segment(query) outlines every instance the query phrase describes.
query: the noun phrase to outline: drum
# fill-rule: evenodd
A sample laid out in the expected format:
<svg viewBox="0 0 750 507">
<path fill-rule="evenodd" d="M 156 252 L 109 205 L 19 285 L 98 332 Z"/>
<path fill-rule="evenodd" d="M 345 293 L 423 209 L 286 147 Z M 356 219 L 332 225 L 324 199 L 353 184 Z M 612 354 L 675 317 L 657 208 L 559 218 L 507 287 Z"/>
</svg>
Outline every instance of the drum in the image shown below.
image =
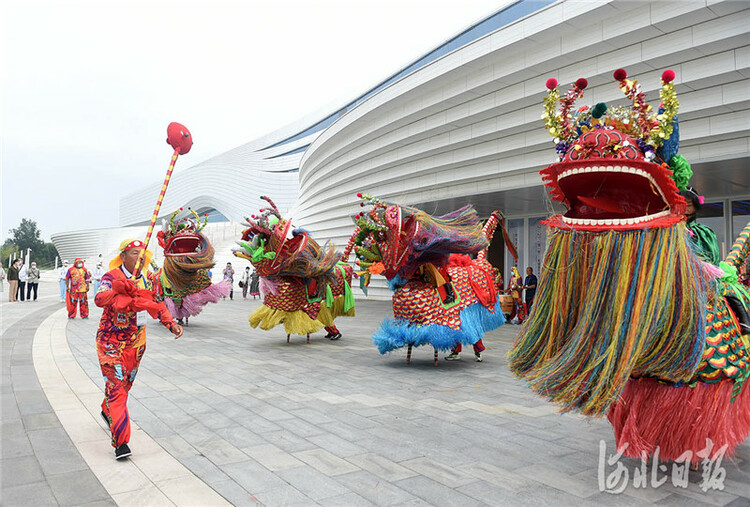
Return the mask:
<svg viewBox="0 0 750 507">
<path fill-rule="evenodd" d="M 514 305 L 514 301 L 512 295 L 499 295 L 499 300 L 501 307 L 502 313 L 510 315 L 513 311 Z"/>
</svg>

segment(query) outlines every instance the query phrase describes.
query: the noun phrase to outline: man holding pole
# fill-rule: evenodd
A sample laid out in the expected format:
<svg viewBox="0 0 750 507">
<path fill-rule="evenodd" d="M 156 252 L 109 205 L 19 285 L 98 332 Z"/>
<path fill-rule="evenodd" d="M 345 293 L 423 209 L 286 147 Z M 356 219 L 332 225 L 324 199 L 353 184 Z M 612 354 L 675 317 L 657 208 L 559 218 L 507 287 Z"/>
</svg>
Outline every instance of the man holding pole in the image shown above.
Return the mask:
<svg viewBox="0 0 750 507">
<path fill-rule="evenodd" d="M 130 238 L 120 243 L 120 254 L 111 261 L 109 267 L 110 271 L 103 276 L 94 303 L 104 309 L 97 334 L 97 352 L 102 372 L 105 378 L 105 397 L 102 403 L 102 416 L 110 428 L 115 456 L 118 460 L 132 455 L 129 447 L 130 425 L 127 404 L 128 393 L 131 388 L 146 347 L 145 327 L 147 314 L 158 320 L 179 339 L 184 330 L 173 319 L 163 302 L 154 301 L 154 282 L 142 274 L 141 269 L 150 265 L 152 255 L 147 249 L 178 155 L 189 152 L 193 142 L 189 129 L 173 121 L 167 128 L 167 142 L 174 150 L 161 191 L 157 199 L 144 242 Z"/>
<path fill-rule="evenodd" d="M 101 369 L 105 379 L 105 397 L 102 403 L 102 416 L 110 428 L 116 459 L 121 459 L 132 454 L 128 445 L 130 434 L 130 425 L 127 407 L 128 393 L 133 384 L 138 368 L 146 347 L 146 313 L 157 319 L 178 339 L 183 333 L 182 327 L 175 323 L 164 304 L 155 302 L 153 298 L 153 283 L 148 277 L 141 273 L 133 280 L 137 262 L 145 244 L 140 240 L 129 239 L 120 243 L 120 254 L 109 263 L 110 271 L 103 275 L 99 289 L 95 296 L 95 304 L 104 309 L 96 336 L 97 352 Z M 146 250 L 145 265 L 149 264 L 151 253 Z"/>
</svg>

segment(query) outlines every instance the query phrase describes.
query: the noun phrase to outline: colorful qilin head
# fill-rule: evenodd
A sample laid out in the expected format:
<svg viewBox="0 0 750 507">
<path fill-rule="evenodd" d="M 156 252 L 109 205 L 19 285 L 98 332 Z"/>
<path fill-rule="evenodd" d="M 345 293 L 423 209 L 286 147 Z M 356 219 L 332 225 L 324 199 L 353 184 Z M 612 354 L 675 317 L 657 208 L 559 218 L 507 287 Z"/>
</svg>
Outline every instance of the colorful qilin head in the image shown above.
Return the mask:
<svg viewBox="0 0 750 507">
<path fill-rule="evenodd" d="M 209 246 L 206 238 L 201 232 L 207 224 L 209 214 L 204 214 L 203 220 L 193 209 L 187 208 L 192 216 L 177 218 L 184 208 L 180 208 L 172 213 L 169 219 L 162 222 L 162 230 L 157 233 L 159 246 L 164 250 L 165 257 L 177 257 L 194 258 L 204 256 Z"/>
<path fill-rule="evenodd" d="M 568 209 L 566 213 L 551 218 L 546 223 L 554 227 L 587 231 L 628 230 L 670 226 L 682 220 L 686 204 L 678 192 L 683 189 L 692 174 L 689 164 L 677 153 L 679 134 L 676 118 L 678 106 L 673 84 L 675 73 L 669 69 L 662 74 L 661 104 L 656 111 L 648 104 L 638 82 L 628 79 L 625 71 L 619 68 L 613 75 L 619 86 L 632 103 L 631 107 L 609 107 L 603 102 L 591 108 L 584 106 L 573 112 L 573 102 L 582 96 L 588 82 L 579 78 L 562 98 L 558 95 L 556 79 L 549 79 L 546 84 L 549 91 L 544 103 L 543 119 L 548 132 L 554 137 L 559 158 L 556 162 L 540 172 L 553 200 L 564 203 Z"/>
<path fill-rule="evenodd" d="M 370 210 L 359 213 L 354 218 L 357 226 L 346 251 L 354 248 L 358 264 L 361 268 L 365 287 L 372 274 L 382 274 L 395 286 L 401 286 L 412 277 L 420 266 L 430 263 L 438 267 L 447 264 L 449 256 L 454 253 L 474 254 L 487 247 L 488 241 L 482 233 L 482 223 L 473 207 L 465 206 L 451 213 L 436 218 L 416 208 L 387 202 L 359 192 L 358 198 L 362 199 L 361 206 L 371 205 Z"/>
<path fill-rule="evenodd" d="M 333 246 L 319 246 L 304 229 L 293 229 L 291 220 L 284 219 L 274 202 L 268 196 L 261 196 L 269 205 L 265 208 L 261 208 L 258 215 L 251 215 L 246 221 L 247 228 L 238 242 L 239 247 L 233 248 L 233 254 L 252 263 L 262 277 L 277 276 L 297 276 L 303 278 L 320 279 L 332 277 L 333 268 L 338 260 Z"/>
</svg>

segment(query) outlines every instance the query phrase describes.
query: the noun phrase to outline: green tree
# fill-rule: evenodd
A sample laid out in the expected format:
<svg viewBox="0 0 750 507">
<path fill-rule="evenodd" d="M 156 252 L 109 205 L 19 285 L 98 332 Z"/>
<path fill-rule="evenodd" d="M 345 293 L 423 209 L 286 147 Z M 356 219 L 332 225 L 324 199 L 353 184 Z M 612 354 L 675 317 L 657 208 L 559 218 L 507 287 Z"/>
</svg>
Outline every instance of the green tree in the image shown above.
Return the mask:
<svg viewBox="0 0 750 507">
<path fill-rule="evenodd" d="M 23 218 L 19 226 L 9 230 L 10 237 L 6 241 L 0 249 L 0 258 L 2 258 L 3 264 L 7 265 L 8 257 L 14 253 L 20 254 L 20 256 L 25 256 L 28 248 L 30 248 L 32 252 L 31 256 L 33 261 L 37 262 L 40 268 L 54 268 L 55 258 L 58 254 L 54 244 L 44 242 L 41 238 L 41 232 L 34 220 Z"/>
</svg>

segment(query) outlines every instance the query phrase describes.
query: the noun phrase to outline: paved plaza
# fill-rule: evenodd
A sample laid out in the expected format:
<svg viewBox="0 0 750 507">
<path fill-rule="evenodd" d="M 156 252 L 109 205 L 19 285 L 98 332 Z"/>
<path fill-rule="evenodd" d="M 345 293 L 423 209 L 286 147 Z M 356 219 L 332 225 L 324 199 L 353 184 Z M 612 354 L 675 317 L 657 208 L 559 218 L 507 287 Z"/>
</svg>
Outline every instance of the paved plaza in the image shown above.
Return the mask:
<svg viewBox="0 0 750 507">
<path fill-rule="evenodd" d="M 608 422 L 560 414 L 509 374 L 506 355 L 520 327 L 508 324 L 486 336 L 484 362 L 476 363 L 469 349 L 461 361 L 432 363 L 432 348 L 415 348 L 410 366 L 405 363 L 406 351 L 380 356 L 369 338 L 390 309 L 389 302 L 358 300 L 357 318 L 336 320 L 344 338 L 332 343 L 317 332 L 307 345 L 304 337 L 293 336 L 289 345 L 281 327 L 268 332 L 251 329 L 246 318 L 261 302 L 237 298 L 206 307 L 177 341 L 155 321 L 149 325 L 147 350 L 130 397 L 132 459 L 115 463 L 107 431 L 98 414 L 104 386 L 93 343 L 101 311 L 92 304 L 89 320 L 68 320 L 53 282 L 41 285 L 41 301 L 7 304 L 7 283 L 2 305 L 2 505 L 456 505 L 750 505 L 750 441 L 740 446 L 735 461 L 724 460 L 719 468 L 722 489 L 701 490 L 702 471 L 691 472 L 687 489 L 672 483 L 671 468 L 656 469 L 657 478 L 670 477 L 661 485 L 654 483 L 650 468 L 645 487 L 635 487 L 639 461 L 622 458 L 617 466 L 606 461 L 614 451 L 614 439 Z M 625 470 L 628 486 L 618 495 L 601 491 L 599 482 L 613 490 L 622 484 Z M 600 463 L 601 442 L 607 450 Z"/>
</svg>

